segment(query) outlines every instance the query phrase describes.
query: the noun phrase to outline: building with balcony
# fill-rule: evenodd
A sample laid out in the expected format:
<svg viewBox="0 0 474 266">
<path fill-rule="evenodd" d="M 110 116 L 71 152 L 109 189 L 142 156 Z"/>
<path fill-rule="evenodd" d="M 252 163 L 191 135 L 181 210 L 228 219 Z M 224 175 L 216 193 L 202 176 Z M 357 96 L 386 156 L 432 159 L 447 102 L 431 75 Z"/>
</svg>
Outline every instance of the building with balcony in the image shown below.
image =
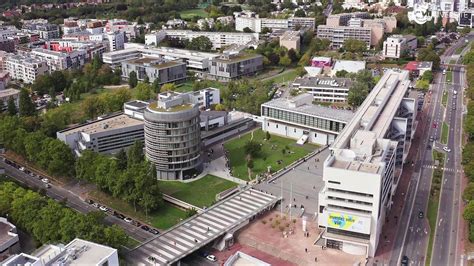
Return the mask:
<svg viewBox="0 0 474 266">
<path fill-rule="evenodd" d="M 29 84 L 33 83 L 38 76 L 48 73 L 48 66 L 46 62 L 32 57 L 27 55 L 21 55 L 17 54 L 19 55 L 14 55 L 7 57 L 6 62 L 6 67 L 8 72 L 9 72 L 12 79 L 20 80 L 24 82 Z"/>
<path fill-rule="evenodd" d="M 47 49 L 37 48 L 32 50 L 30 54 L 31 56 L 40 60 L 44 62 L 48 65 L 50 72 L 66 70 L 67 69 L 77 69 L 81 67 L 85 64 L 86 58 L 86 52 L 83 50 L 75 50 L 68 52 L 61 52 L 49 50 Z"/>
<path fill-rule="evenodd" d="M 228 52 L 230 53 L 225 53 L 218 57 L 212 59 L 212 62 L 209 71 L 209 76 L 214 79 L 222 81 L 228 81 L 244 76 L 248 76 L 254 74 L 263 69 L 263 56 L 256 54 L 252 54 L 240 53 Z"/>
<path fill-rule="evenodd" d="M 337 136 L 351 119 L 353 115 L 352 111 L 335 109 L 313 104 L 314 96 L 308 92 L 289 99 L 283 98 L 274 99 L 261 105 L 262 130 L 270 132 L 270 133 L 297 140 L 298 145 L 307 142 L 322 145 L 329 145 L 334 142 Z"/>
<path fill-rule="evenodd" d="M 248 11 L 243 11 L 241 12 L 234 12 L 235 22 L 235 29 L 238 31 L 244 31 L 245 28 L 248 28 L 254 32 L 261 33 L 264 28 L 267 28 L 271 30 L 294 30 L 303 29 L 314 30 L 315 26 L 315 19 L 308 17 L 291 17 L 287 19 L 265 18 L 259 18 L 258 14 Z"/>
<path fill-rule="evenodd" d="M 156 166 L 158 179 L 169 180 L 181 180 L 193 178 L 199 174 L 202 170 L 200 116 L 199 103 L 189 94 L 184 94 L 178 95 L 170 94 L 168 98 L 162 97 L 148 105 L 144 112 L 145 128 L 145 154 L 147 159 Z"/>
<path fill-rule="evenodd" d="M 386 58 L 396 58 L 398 59 L 403 56 L 409 56 L 407 55 L 412 54 L 416 51 L 417 45 L 417 40 L 416 36 L 409 35 L 405 36 L 399 35 L 392 35 L 386 39 L 383 44 L 383 56 Z"/>
<path fill-rule="evenodd" d="M 324 102 L 339 103 L 347 101 L 348 93 L 352 84 L 351 79 L 347 78 L 333 78 L 321 76 L 311 77 L 298 78 L 292 83 L 292 87 L 301 91 L 305 91 L 313 95 L 315 101 L 320 102 Z"/>
<path fill-rule="evenodd" d="M 132 71 L 136 73 L 138 80 L 142 81 L 148 78 L 150 82 L 154 82 L 155 80 L 159 80 L 159 84 L 169 83 L 174 82 L 178 82 L 186 79 L 186 64 L 182 62 L 177 60 L 173 61 L 167 61 L 163 59 L 146 57 L 141 58 L 127 61 L 122 63 L 121 69 L 123 78 L 128 79 Z"/>
<path fill-rule="evenodd" d="M 388 70 L 382 77 L 330 147 L 331 153 L 324 162 L 323 177 L 324 185 L 319 192 L 318 203 L 319 207 L 318 224 L 323 230 L 321 237 L 324 246 L 341 250 L 348 253 L 373 257 L 378 245 L 381 241 L 382 228 L 391 209 L 393 202 L 392 198 L 395 193 L 413 134 L 414 122 L 416 115 L 416 100 L 406 97 L 410 83 L 408 71 L 400 71 Z"/>
</svg>

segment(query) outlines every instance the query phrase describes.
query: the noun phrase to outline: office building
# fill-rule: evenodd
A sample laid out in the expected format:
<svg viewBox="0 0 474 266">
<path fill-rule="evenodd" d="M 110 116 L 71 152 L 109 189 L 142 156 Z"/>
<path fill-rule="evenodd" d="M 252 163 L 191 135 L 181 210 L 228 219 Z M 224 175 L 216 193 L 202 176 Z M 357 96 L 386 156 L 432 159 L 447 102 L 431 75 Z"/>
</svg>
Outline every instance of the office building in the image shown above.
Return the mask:
<svg viewBox="0 0 474 266">
<path fill-rule="evenodd" d="M 118 253 L 116 249 L 88 241 L 76 238 L 66 245 L 59 244 L 57 245 L 50 244 L 42 246 L 30 255 L 22 253 L 11 257 L 1 263 L 4 266 L 15 266 L 19 265 L 40 266 L 58 265 L 67 266 L 82 266 L 86 265 L 91 266 L 102 266 L 106 265 L 111 266 L 118 266 L 119 262 Z"/>
<path fill-rule="evenodd" d="M 213 58 L 209 72 L 209 76 L 214 79 L 222 81 L 229 81 L 243 76 L 247 76 L 252 75 L 263 69 L 263 56 L 258 54 L 254 54 L 236 53 L 231 52 L 229 53 L 225 53 L 218 57 Z"/>
<path fill-rule="evenodd" d="M 40 60 L 26 55 L 12 55 L 14 56 L 9 56 L 6 60 L 7 71 L 10 73 L 10 77 L 16 80 L 20 80 L 28 84 L 32 84 L 38 76 L 48 73 L 48 66 L 45 61 Z"/>
<path fill-rule="evenodd" d="M 364 41 L 367 45 L 367 49 L 372 45 L 371 38 L 372 30 L 369 28 L 360 27 L 340 26 L 335 26 L 319 25 L 317 28 L 317 37 L 321 39 L 327 39 L 331 41 L 331 49 L 338 49 L 343 47 L 344 41 L 351 39 L 355 39 L 357 40 Z"/>
<path fill-rule="evenodd" d="M 77 69 L 81 67 L 85 64 L 86 58 L 86 52 L 83 50 L 74 50 L 70 52 L 60 52 L 48 50 L 49 49 L 36 48 L 31 51 L 30 55 L 34 58 L 36 58 L 44 62 L 48 65 L 50 72 L 66 70 L 67 69 Z"/>
<path fill-rule="evenodd" d="M 176 96 L 184 94 L 189 94 L 189 97 L 193 98 L 192 101 L 197 103 L 199 108 L 202 109 L 208 109 L 212 106 L 220 103 L 220 90 L 215 88 L 208 88 L 197 91 L 183 93 L 177 92 L 166 92 L 158 94 L 158 99 L 160 100 L 164 100 L 168 99 L 172 96 Z"/>
<path fill-rule="evenodd" d="M 109 45 L 109 51 L 115 51 L 124 49 L 125 37 L 125 33 L 120 31 L 110 31 L 112 32 L 107 32 L 106 35 L 105 35 L 108 41 Z"/>
<path fill-rule="evenodd" d="M 180 30 L 163 30 L 161 31 L 152 33 L 145 36 L 145 45 L 156 45 L 158 41 L 164 39 L 163 35 L 168 38 L 172 38 L 182 40 L 186 40 L 190 41 L 195 38 L 203 36 L 209 38 L 213 46 L 212 49 L 220 49 L 232 45 L 241 45 L 246 46 L 248 45 L 257 48 L 253 44 L 259 41 L 259 33 L 228 32 L 214 32 L 202 31 Z"/>
<path fill-rule="evenodd" d="M 292 83 L 292 87 L 301 91 L 305 91 L 313 95 L 314 101 L 321 102 L 327 102 L 338 103 L 347 101 L 348 93 L 351 87 L 352 83 L 351 79 L 347 78 L 333 78 L 321 76 L 316 77 L 310 77 L 298 78 Z"/>
<path fill-rule="evenodd" d="M 157 179 L 172 180 L 182 180 L 196 177 L 202 170 L 201 145 L 200 124 L 200 115 L 199 106 L 194 97 L 190 97 L 190 94 L 185 94 L 177 95 L 171 94 L 166 98 L 162 97 L 156 101 L 152 102 L 145 110 L 144 116 L 145 122 L 145 150 L 146 158 L 157 167 Z"/>
<path fill-rule="evenodd" d="M 238 31 L 244 31 L 245 28 L 249 28 L 252 32 L 261 33 L 264 28 L 267 28 L 271 30 L 277 30 L 281 29 L 286 30 L 296 30 L 303 29 L 314 30 L 315 26 L 315 19 L 308 17 L 291 17 L 287 19 L 263 18 L 259 18 L 258 14 L 248 11 L 244 11 L 240 12 L 234 12 L 235 22 L 235 29 Z"/>
<path fill-rule="evenodd" d="M 17 231 L 16 226 L 11 223 L 4 217 L 0 217 L 0 260 L 2 260 L 2 257 L 8 256 L 12 254 L 19 253 L 20 249 L 19 237 Z"/>
<path fill-rule="evenodd" d="M 279 37 L 279 43 L 281 47 L 284 47 L 288 49 L 288 50 L 293 49 L 298 52 L 300 51 L 301 39 L 300 32 L 298 31 L 285 31 L 284 34 Z"/>
<path fill-rule="evenodd" d="M 348 26 L 349 20 L 353 18 L 359 18 L 363 19 L 371 17 L 370 16 L 368 12 L 354 12 L 352 13 L 331 14 L 326 18 L 326 25 L 329 26 Z"/>
<path fill-rule="evenodd" d="M 2 70 L 0 70 L 0 91 L 5 90 L 7 87 L 10 81 L 10 76 L 9 72 Z"/>
<path fill-rule="evenodd" d="M 474 28 L 474 9 L 465 9 L 464 11 L 460 12 L 459 11 L 459 16 L 458 20 L 459 26 L 463 27 L 467 27 Z"/>
<path fill-rule="evenodd" d="M 335 109 L 313 104 L 314 96 L 309 93 L 304 93 L 290 99 L 280 98 L 274 99 L 261 105 L 262 130 L 270 132 L 270 133 L 297 140 L 298 145 L 307 142 L 322 145 L 328 145 L 334 142 L 337 136 L 351 119 L 353 115 L 352 111 Z"/>
<path fill-rule="evenodd" d="M 160 84 L 175 82 L 178 82 L 186 79 L 186 64 L 178 60 L 172 61 L 167 61 L 163 59 L 155 58 L 144 57 L 140 58 L 123 62 L 121 68 L 123 78 L 128 79 L 132 71 L 136 73 L 138 80 L 142 81 L 148 78 L 151 83 L 158 79 Z"/>
<path fill-rule="evenodd" d="M 389 36 L 385 42 L 384 40 L 383 47 L 383 56 L 386 58 L 395 58 L 399 59 L 400 57 L 407 56 L 414 53 L 417 47 L 417 40 L 416 36 L 406 35 L 408 36 L 396 35 Z"/>
<path fill-rule="evenodd" d="M 331 152 L 323 164 L 323 177 L 324 185 L 319 192 L 318 202 L 319 206 L 318 225 L 324 231 L 321 235 L 324 246 L 341 250 L 348 253 L 373 257 L 380 242 L 384 241 L 381 234 L 383 226 L 392 207 L 393 202 L 392 198 L 395 193 L 402 170 L 402 166 L 409 148 L 409 143 L 413 135 L 413 123 L 416 116 L 416 99 L 405 98 L 410 83 L 408 71 L 387 70 L 348 123 L 330 147 Z"/>
<path fill-rule="evenodd" d="M 87 149 L 100 153 L 109 154 L 116 153 L 122 149 L 125 149 L 132 145 L 136 141 L 143 141 L 144 137 L 143 121 L 136 119 L 124 114 L 119 114 L 97 119 L 98 120 L 56 132 L 57 138 L 67 144 L 74 152 L 78 156 L 80 156 L 81 152 Z"/>
<path fill-rule="evenodd" d="M 8 102 L 11 97 L 14 101 L 15 105 L 18 111 L 19 105 L 19 95 L 20 91 L 16 89 L 11 88 L 9 89 L 0 89 L 0 103 L 2 103 L 3 110 L 0 110 L 1 111 L 2 111 L 6 110 L 8 106 Z M 0 81 L 0 85 L 1 87 L 1 83 Z"/>
<path fill-rule="evenodd" d="M 337 60 L 334 64 L 331 72 L 331 76 L 336 76 L 336 75 L 338 71 L 343 71 L 343 70 L 349 73 L 357 73 L 360 71 L 365 70 L 366 66 L 366 62 L 364 61 L 343 60 Z"/>
<path fill-rule="evenodd" d="M 421 76 L 427 71 L 432 71 L 433 63 L 434 62 L 428 61 L 411 61 L 409 62 L 408 62 L 404 69 L 405 70 L 409 71 L 412 76 L 416 77 Z"/>
</svg>

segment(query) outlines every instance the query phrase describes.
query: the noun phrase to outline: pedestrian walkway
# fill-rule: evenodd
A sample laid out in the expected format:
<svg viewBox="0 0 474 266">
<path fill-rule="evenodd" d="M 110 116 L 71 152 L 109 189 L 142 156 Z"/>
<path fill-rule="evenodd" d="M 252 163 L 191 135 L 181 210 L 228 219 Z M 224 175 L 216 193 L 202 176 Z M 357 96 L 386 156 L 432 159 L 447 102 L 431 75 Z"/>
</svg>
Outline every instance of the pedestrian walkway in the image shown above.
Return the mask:
<svg viewBox="0 0 474 266">
<path fill-rule="evenodd" d="M 229 170 L 226 166 L 226 161 L 224 156 L 223 156 L 204 164 L 204 169 L 201 175 L 203 176 L 209 174 L 228 180 L 235 183 L 246 185 L 247 181 L 234 177 L 230 174 Z"/>
<path fill-rule="evenodd" d="M 155 238 L 139 246 L 128 253 L 127 258 L 130 263 L 134 265 L 147 265 L 151 264 L 166 265 L 174 263 L 196 251 L 220 237 L 241 224 L 247 222 L 253 217 L 274 207 L 280 199 L 272 195 L 268 194 L 253 189 L 249 189 L 240 192 L 214 205 L 200 213 L 176 225 Z"/>
</svg>

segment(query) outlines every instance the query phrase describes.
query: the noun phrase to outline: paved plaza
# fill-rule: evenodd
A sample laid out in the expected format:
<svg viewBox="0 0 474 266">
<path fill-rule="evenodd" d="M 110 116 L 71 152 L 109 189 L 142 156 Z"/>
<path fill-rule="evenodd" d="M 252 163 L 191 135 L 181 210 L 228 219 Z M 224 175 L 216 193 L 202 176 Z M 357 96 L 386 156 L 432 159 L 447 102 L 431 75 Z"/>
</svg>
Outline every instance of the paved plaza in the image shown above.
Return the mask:
<svg viewBox="0 0 474 266">
<path fill-rule="evenodd" d="M 192 217 L 175 226 L 153 239 L 141 245 L 129 253 L 127 259 L 135 265 L 143 265 L 154 264 L 163 265 L 173 263 L 205 246 L 235 227 L 239 225 L 255 215 L 273 207 L 279 201 L 278 197 L 252 189 L 248 189 L 240 192 L 214 205 L 203 212 Z"/>
<path fill-rule="evenodd" d="M 305 215 L 312 217 L 317 213 L 318 205 L 318 194 L 320 190 L 324 185 L 322 177 L 323 165 L 324 161 L 330 153 L 329 149 L 325 149 L 320 153 L 312 157 L 278 178 L 271 182 L 264 181 L 253 188 L 264 191 L 283 198 L 283 211 L 289 214 L 289 209 L 286 207 L 291 203 L 292 207 L 292 213 L 297 214 L 301 214 L 301 204 L 304 208 Z M 283 194 L 281 193 L 283 189 Z"/>
</svg>

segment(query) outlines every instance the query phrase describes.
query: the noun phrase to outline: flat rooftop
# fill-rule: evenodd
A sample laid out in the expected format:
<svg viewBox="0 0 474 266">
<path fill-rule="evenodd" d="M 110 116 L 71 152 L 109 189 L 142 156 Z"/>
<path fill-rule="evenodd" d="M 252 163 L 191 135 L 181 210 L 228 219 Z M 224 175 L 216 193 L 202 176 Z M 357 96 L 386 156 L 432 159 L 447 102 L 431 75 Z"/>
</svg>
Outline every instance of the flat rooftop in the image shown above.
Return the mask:
<svg viewBox="0 0 474 266">
<path fill-rule="evenodd" d="M 66 246 L 64 248 L 66 251 L 75 252 L 76 257 L 73 261 L 69 255 L 68 257 L 68 252 L 64 252 L 64 254 L 58 258 L 53 262 L 54 265 L 64 263 L 63 265 L 96 265 L 99 263 L 103 262 L 104 259 L 107 258 L 117 251 L 116 249 L 98 244 L 80 239 L 77 238 L 72 241 Z"/>
<path fill-rule="evenodd" d="M 318 76 L 316 77 L 312 77 L 298 78 L 293 82 L 293 86 L 297 85 L 301 87 L 321 87 L 348 88 L 350 87 L 352 83 L 351 79 L 347 78 L 334 78 L 328 77 Z"/>
<path fill-rule="evenodd" d="M 158 107 L 158 102 L 155 101 L 155 102 L 150 103 L 148 107 L 151 111 L 164 112 L 177 112 L 186 110 L 191 109 L 193 108 L 195 104 L 188 103 L 176 105 L 172 107 L 168 108 L 165 109 L 165 108 Z"/>
<path fill-rule="evenodd" d="M 15 233 L 10 233 L 10 231 L 16 227 L 13 226 L 7 222 L 6 223 L 2 222 L 0 222 L 0 245 L 2 245 L 11 240 L 15 238 L 18 238 L 18 235 Z"/>
<path fill-rule="evenodd" d="M 147 66 L 152 67 L 156 69 L 162 69 L 176 66 L 180 65 L 184 65 L 186 63 L 174 61 L 166 61 L 162 59 L 153 58 L 147 57 L 142 57 L 142 58 L 126 61 L 131 64 Z"/>
<path fill-rule="evenodd" d="M 130 117 L 124 114 L 114 116 L 97 120 L 92 122 L 69 129 L 66 129 L 59 132 L 66 135 L 74 134 L 78 132 L 82 132 L 87 134 L 91 134 L 103 132 L 111 130 L 129 127 L 139 125 L 143 125 L 143 121 L 136 119 Z"/>
<path fill-rule="evenodd" d="M 0 90 L 0 98 L 8 97 L 16 95 L 20 93 L 20 91 L 19 90 L 10 88 L 11 89 Z"/>
<path fill-rule="evenodd" d="M 39 261 L 39 259 L 29 255 L 23 253 L 14 256 L 4 261 L 2 261 L 2 265 L 5 266 L 11 266 L 26 265 L 30 265 L 35 263 Z"/>
<path fill-rule="evenodd" d="M 228 56 L 224 56 L 226 55 L 220 57 L 214 58 L 213 61 L 225 63 L 233 63 L 242 61 L 255 58 L 259 58 L 262 57 L 261 55 L 257 54 L 244 53 L 240 53 L 240 54 Z"/>
<path fill-rule="evenodd" d="M 316 105 L 312 104 L 303 104 L 296 106 L 292 105 L 294 100 L 298 100 L 297 98 L 306 94 L 297 96 L 291 99 L 281 98 L 274 99 L 270 101 L 263 104 L 263 106 L 285 110 L 291 112 L 300 113 L 312 116 L 323 118 L 330 120 L 345 122 L 349 122 L 353 118 L 354 114 L 352 111 L 346 110 L 335 109 L 323 106 Z"/>
</svg>

